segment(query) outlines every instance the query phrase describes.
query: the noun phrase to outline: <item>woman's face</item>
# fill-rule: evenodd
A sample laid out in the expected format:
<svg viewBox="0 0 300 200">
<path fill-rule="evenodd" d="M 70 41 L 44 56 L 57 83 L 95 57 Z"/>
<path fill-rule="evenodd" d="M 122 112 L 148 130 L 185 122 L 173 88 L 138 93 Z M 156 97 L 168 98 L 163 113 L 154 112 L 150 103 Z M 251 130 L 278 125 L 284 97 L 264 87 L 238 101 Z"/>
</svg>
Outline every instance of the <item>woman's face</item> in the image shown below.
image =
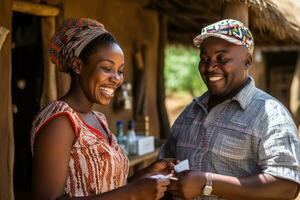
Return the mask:
<svg viewBox="0 0 300 200">
<path fill-rule="evenodd" d="M 79 80 L 85 94 L 89 100 L 93 103 L 97 103 L 101 105 L 108 105 L 113 97 L 116 89 L 123 83 L 124 79 L 123 70 L 124 72 L 124 57 L 123 53 L 121 49 L 117 44 L 113 43 L 113 44 L 104 45 L 99 48 L 95 53 L 90 55 L 86 63 L 84 63 L 82 69 Z"/>
<path fill-rule="evenodd" d="M 226 96 L 231 94 L 238 90 L 244 83 L 248 75 L 247 70 L 251 63 L 251 59 L 248 55 L 246 48 L 242 46 L 238 46 L 221 39 L 213 37 L 211 37 L 204 40 L 201 49 L 201 60 L 199 64 L 199 70 L 201 75 L 211 94 L 215 96 Z"/>
</svg>

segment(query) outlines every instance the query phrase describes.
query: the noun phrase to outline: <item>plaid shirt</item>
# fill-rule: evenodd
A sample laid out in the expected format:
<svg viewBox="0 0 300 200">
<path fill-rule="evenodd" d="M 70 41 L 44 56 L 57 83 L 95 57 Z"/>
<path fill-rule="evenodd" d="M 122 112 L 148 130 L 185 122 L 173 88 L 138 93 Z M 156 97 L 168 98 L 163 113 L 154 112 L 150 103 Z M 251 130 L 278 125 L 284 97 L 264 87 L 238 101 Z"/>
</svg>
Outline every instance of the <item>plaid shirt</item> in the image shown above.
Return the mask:
<svg viewBox="0 0 300 200">
<path fill-rule="evenodd" d="M 300 183 L 300 144 L 297 134 L 297 129 L 288 111 L 280 102 L 261 90 L 255 87 L 254 81 L 251 77 L 249 82 L 237 95 L 217 105 L 208 112 L 207 107 L 209 94 L 207 93 L 193 100 L 184 110 L 176 120 L 171 130 L 171 134 L 167 141 L 161 148 L 159 158 L 174 157 L 180 160 L 188 159 L 190 164 L 190 169 L 197 169 L 203 171 L 237 177 L 246 177 L 261 173 L 266 173 L 281 178 Z M 216 197 L 201 197 L 201 199 L 220 199 Z"/>
</svg>

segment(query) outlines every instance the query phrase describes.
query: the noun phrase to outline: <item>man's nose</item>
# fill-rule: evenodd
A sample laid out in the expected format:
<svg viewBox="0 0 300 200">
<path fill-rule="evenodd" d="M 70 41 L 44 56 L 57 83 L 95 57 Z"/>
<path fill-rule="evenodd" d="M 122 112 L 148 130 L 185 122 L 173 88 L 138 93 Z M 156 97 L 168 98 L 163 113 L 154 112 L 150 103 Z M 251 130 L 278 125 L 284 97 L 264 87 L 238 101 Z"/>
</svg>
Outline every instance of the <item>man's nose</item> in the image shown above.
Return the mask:
<svg viewBox="0 0 300 200">
<path fill-rule="evenodd" d="M 206 69 L 208 70 L 206 71 L 213 71 L 218 65 L 218 63 L 216 62 L 210 61 L 212 62 L 207 63 Z"/>
</svg>

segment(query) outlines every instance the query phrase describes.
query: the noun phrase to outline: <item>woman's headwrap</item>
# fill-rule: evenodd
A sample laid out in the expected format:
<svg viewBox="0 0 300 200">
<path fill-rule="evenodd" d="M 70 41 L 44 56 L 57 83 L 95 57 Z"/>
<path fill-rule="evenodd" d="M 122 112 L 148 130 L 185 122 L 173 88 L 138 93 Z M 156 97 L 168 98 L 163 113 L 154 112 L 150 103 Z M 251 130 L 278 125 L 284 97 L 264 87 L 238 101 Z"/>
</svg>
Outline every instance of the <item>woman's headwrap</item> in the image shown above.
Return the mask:
<svg viewBox="0 0 300 200">
<path fill-rule="evenodd" d="M 63 25 L 52 37 L 50 41 L 49 46 L 48 52 L 50 59 L 54 64 L 58 66 L 59 70 L 63 72 L 68 72 L 70 64 L 71 58 L 75 57 L 79 57 L 80 54 L 86 45 L 91 41 L 97 37 L 104 33 L 108 33 L 103 24 L 102 24 L 95 20 L 86 18 L 75 19 L 71 18 L 64 21 Z"/>
</svg>

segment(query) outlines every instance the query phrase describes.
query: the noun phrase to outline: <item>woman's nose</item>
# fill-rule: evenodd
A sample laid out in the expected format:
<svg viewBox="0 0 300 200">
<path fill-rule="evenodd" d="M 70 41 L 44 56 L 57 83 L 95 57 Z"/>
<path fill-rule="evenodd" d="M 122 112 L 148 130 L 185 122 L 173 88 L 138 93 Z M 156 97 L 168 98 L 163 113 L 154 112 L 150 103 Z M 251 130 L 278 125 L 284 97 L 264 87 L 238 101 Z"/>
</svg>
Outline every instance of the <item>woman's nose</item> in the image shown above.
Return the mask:
<svg viewBox="0 0 300 200">
<path fill-rule="evenodd" d="M 118 73 L 120 72 L 113 72 L 111 76 L 111 81 L 112 81 L 117 84 L 122 81 L 122 75 Z"/>
</svg>

